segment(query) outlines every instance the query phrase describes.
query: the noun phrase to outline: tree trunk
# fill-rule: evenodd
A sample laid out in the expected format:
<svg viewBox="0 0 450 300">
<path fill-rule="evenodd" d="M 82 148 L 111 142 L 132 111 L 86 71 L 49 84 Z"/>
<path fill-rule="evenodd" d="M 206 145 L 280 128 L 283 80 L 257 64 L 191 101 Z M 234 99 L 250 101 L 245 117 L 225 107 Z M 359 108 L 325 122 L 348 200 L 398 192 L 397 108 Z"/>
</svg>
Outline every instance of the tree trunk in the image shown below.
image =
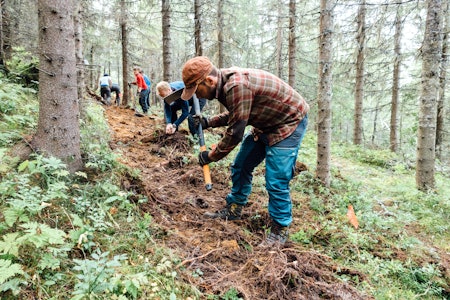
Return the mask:
<svg viewBox="0 0 450 300">
<path fill-rule="evenodd" d="M 77 90 L 75 47 L 73 15 L 75 10 L 74 1 L 38 0 L 39 28 L 39 97 L 40 101 L 39 110 L 39 117 L 37 131 L 32 141 L 32 145 L 37 151 L 49 156 L 57 157 L 67 164 L 69 171 L 74 172 L 82 167 L 80 148 L 79 114 Z"/>
<path fill-rule="evenodd" d="M 217 63 L 218 68 L 223 68 L 224 66 L 224 41 L 223 30 L 218 30 L 217 42 L 218 44 L 218 65 Z M 218 0 L 217 7 L 217 25 L 219 29 L 225 28 L 224 27 L 223 8 L 224 4 L 224 0 Z"/>
<path fill-rule="evenodd" d="M 217 15 L 217 20 L 218 28 L 221 30 L 218 30 L 218 64 L 218 68 L 224 68 L 224 43 L 223 30 L 220 29 L 224 28 L 224 14 L 223 12 L 224 0 L 218 0 L 217 8 L 218 6 Z M 226 111 L 226 109 L 224 105 L 220 103 L 219 104 L 219 113 L 222 113 Z"/>
<path fill-rule="evenodd" d="M 10 33 L 10 24 L 9 15 L 6 8 L 6 1 L 4 0 L 0 0 L 0 6 L 1 12 L 0 19 L 1 17 L 0 28 L 0 46 L 1 56 L 0 58 L 2 61 L 1 65 L 5 66 L 7 60 L 11 58 L 11 54 Z"/>
<path fill-rule="evenodd" d="M 444 17 L 443 22 L 444 29 L 442 49 L 442 56 L 441 63 L 439 98 L 438 97 L 437 112 L 436 137 L 436 157 L 441 160 L 445 160 L 444 154 L 445 132 L 445 122 L 446 110 L 445 103 L 446 78 L 448 63 L 448 51 L 450 23 L 449 5 L 448 1 L 444 1 L 443 12 Z"/>
<path fill-rule="evenodd" d="M 0 0 L 0 71 L 6 69 L 5 66 L 5 59 L 4 46 L 3 23 L 3 12 L 4 0 Z"/>
<path fill-rule="evenodd" d="M 171 82 L 171 37 L 170 33 L 171 19 L 171 15 L 170 0 L 162 0 L 162 36 L 163 42 L 162 40 L 163 54 L 163 80 Z"/>
<path fill-rule="evenodd" d="M 121 39 L 122 61 L 122 81 L 123 93 L 121 99 L 121 106 L 128 106 L 129 102 L 129 96 L 130 88 L 128 85 L 128 74 L 129 70 L 128 55 L 128 30 L 127 32 L 128 16 L 127 4 L 126 0 L 121 0 L 120 4 L 121 10 L 120 24 L 121 30 Z"/>
<path fill-rule="evenodd" d="M 195 46 L 195 52 L 197 56 L 202 56 L 203 54 L 203 49 L 201 37 L 201 28 L 202 30 L 201 24 L 202 26 L 201 17 L 201 0 L 195 0 L 194 3 L 194 16 L 195 24 L 194 22 L 195 30 L 194 28 Z"/>
<path fill-rule="evenodd" d="M 296 37 L 295 33 L 296 25 L 296 0 L 290 0 L 289 5 L 289 47 L 288 45 L 289 51 L 289 65 L 288 67 L 289 71 L 288 78 L 288 82 L 291 86 L 295 88 L 296 70 Z"/>
<path fill-rule="evenodd" d="M 375 101 L 376 101 L 376 105 L 374 114 L 373 127 L 372 135 L 371 139 L 371 143 L 374 147 L 377 133 L 378 115 L 380 110 L 380 98 L 377 97 Z"/>
<path fill-rule="evenodd" d="M 316 176 L 325 186 L 329 187 L 331 179 L 330 173 L 331 141 L 331 112 L 332 90 L 332 43 L 333 21 L 333 1 L 329 0 L 321 0 L 320 26 L 319 45 L 319 79 L 318 102 L 318 117 L 317 126 L 318 130 L 317 155 L 317 163 Z"/>
<path fill-rule="evenodd" d="M 83 21 L 82 17 L 84 10 L 84 0 L 77 3 L 77 8 L 75 12 L 74 24 L 75 38 L 75 48 L 77 68 L 77 93 L 79 101 L 80 109 L 80 114 L 83 115 L 84 107 L 83 102 L 84 96 L 86 89 L 84 77 L 85 75 L 84 61 L 83 46 Z"/>
<path fill-rule="evenodd" d="M 282 68 L 283 70 L 282 61 L 282 52 L 283 30 L 283 13 L 282 6 L 283 8 L 283 3 L 284 2 L 280 1 L 277 6 L 278 10 L 277 27 L 276 48 L 276 73 L 278 77 L 282 78 Z"/>
<path fill-rule="evenodd" d="M 398 152 L 399 142 L 399 104 L 400 82 L 401 53 L 401 44 L 402 28 L 401 9 L 399 4 L 397 8 L 395 24 L 394 45 L 394 56 L 393 79 L 391 105 L 390 132 L 390 150 L 394 152 Z"/>
<path fill-rule="evenodd" d="M 354 127 L 353 142 L 356 145 L 361 145 L 363 141 L 363 108 L 364 86 L 364 65 L 365 43 L 365 17 L 366 11 L 365 0 L 363 0 L 358 9 L 357 24 L 357 35 L 358 47 L 357 51 L 356 72 L 355 95 Z"/>
<path fill-rule="evenodd" d="M 435 150 L 436 132 L 437 104 L 439 84 L 439 65 L 441 57 L 442 45 L 442 29 L 441 0 L 428 0 L 428 5 L 426 25 L 422 49 L 422 53 L 423 59 L 421 76 L 422 80 L 421 92 L 419 101 L 420 105 L 417 146 L 416 177 L 416 185 L 419 190 L 427 191 L 435 188 Z"/>
</svg>

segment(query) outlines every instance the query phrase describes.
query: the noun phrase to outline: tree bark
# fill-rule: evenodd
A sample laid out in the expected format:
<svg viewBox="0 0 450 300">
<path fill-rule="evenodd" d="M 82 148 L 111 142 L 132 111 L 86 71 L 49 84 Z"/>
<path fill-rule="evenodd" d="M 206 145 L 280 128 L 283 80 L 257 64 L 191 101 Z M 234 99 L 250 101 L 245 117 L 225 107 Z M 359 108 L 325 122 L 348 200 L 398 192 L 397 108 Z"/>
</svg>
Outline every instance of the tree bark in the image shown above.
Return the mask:
<svg viewBox="0 0 450 300">
<path fill-rule="evenodd" d="M 282 8 L 283 6 L 283 2 L 279 1 L 277 6 L 278 10 L 277 27 L 276 48 L 276 73 L 278 77 L 282 78 L 282 68 L 283 70 L 282 56 L 283 42 L 282 44 L 283 38 L 283 12 Z"/>
<path fill-rule="evenodd" d="M 83 47 L 83 21 L 84 1 L 78 2 L 74 20 L 75 42 L 75 48 L 77 68 L 77 93 L 79 101 L 80 109 L 80 114 L 83 115 L 84 107 L 83 102 L 84 96 L 86 89 L 85 82 L 85 78 L 84 80 L 85 75 Z"/>
<path fill-rule="evenodd" d="M 355 95 L 354 127 L 353 142 L 356 145 L 361 145 L 363 141 L 363 108 L 364 86 L 364 66 L 365 44 L 365 27 L 366 1 L 362 0 L 358 10 L 357 23 L 357 35 L 358 47 L 357 51 L 356 72 Z"/>
<path fill-rule="evenodd" d="M 438 100 L 437 109 L 436 139 L 436 157 L 441 160 L 445 160 L 444 154 L 445 132 L 445 118 L 446 114 L 445 99 L 446 94 L 445 92 L 446 88 L 448 60 L 449 51 L 448 47 L 449 41 L 450 20 L 449 7 L 449 2 L 445 0 L 443 8 L 443 26 L 445 26 L 443 32 L 442 55 L 441 64 L 439 96 Z"/>
<path fill-rule="evenodd" d="M 333 0 L 321 0 L 320 26 L 319 45 L 319 79 L 318 102 L 318 117 L 317 126 L 318 130 L 317 155 L 317 161 L 316 176 L 325 186 L 329 187 L 331 179 L 330 173 L 331 143 L 331 112 L 332 90 L 332 43 L 333 21 Z"/>
<path fill-rule="evenodd" d="M 1 46 L 0 50 L 1 52 L 2 65 L 6 66 L 6 61 L 11 58 L 11 52 L 12 48 L 10 42 L 11 44 L 10 33 L 11 35 L 10 26 L 9 14 L 6 8 L 6 1 L 4 0 L 0 0 L 1 14 L 0 18 L 1 18 L 0 26 L 1 26 L 0 36 L 1 36 L 0 40 Z"/>
<path fill-rule="evenodd" d="M 129 63 L 128 60 L 128 31 L 127 27 L 128 21 L 128 13 L 127 4 L 126 0 L 121 0 L 120 2 L 121 14 L 120 18 L 121 36 L 122 63 L 122 81 L 123 93 L 121 99 L 121 103 L 120 105 L 124 106 L 128 106 L 129 100 L 129 96 L 130 88 L 128 85 Z"/>
<path fill-rule="evenodd" d="M 195 52 L 197 56 L 202 56 L 203 54 L 203 49 L 201 35 L 202 28 L 201 15 L 201 0 L 195 0 L 194 3 L 194 20 L 195 20 L 194 24 L 195 28 L 194 30 L 195 44 Z"/>
<path fill-rule="evenodd" d="M 170 33 L 171 19 L 171 15 L 170 0 L 162 0 L 162 26 L 163 62 L 163 80 L 171 82 L 171 37 Z"/>
<path fill-rule="evenodd" d="M 397 152 L 399 147 L 399 104 L 400 82 L 401 53 L 402 22 L 400 5 L 398 5 L 397 8 L 395 24 L 394 45 L 394 56 L 393 79 L 391 105 L 390 132 L 390 150 L 393 152 Z"/>
<path fill-rule="evenodd" d="M 288 78 L 288 82 L 291 86 L 295 88 L 296 70 L 296 33 L 295 35 L 296 29 L 296 0 L 290 0 L 289 3 L 289 47 L 288 45 L 289 51 L 289 63 L 288 70 L 289 68 Z"/>
<path fill-rule="evenodd" d="M 3 49 L 4 45 L 3 24 L 3 12 L 4 0 L 0 0 L 0 70 L 4 70 L 5 68 L 5 56 L 4 51 Z"/>
<path fill-rule="evenodd" d="M 416 187 L 420 190 L 426 191 L 434 189 L 435 185 L 435 150 L 436 132 L 437 104 L 439 84 L 439 65 L 441 57 L 442 45 L 442 17 L 441 13 L 442 5 L 441 0 L 427 0 L 428 7 L 425 32 L 422 47 L 422 54 L 423 60 L 421 77 L 422 79 L 421 92 L 419 101 L 420 105 L 417 146 L 416 177 Z"/>
<path fill-rule="evenodd" d="M 221 30 L 225 27 L 224 24 L 224 15 L 223 10 L 224 4 L 224 0 L 218 0 L 217 8 L 217 24 L 219 29 L 218 32 L 218 64 L 218 68 L 224 68 L 224 41 L 223 30 Z M 219 103 L 219 113 L 223 113 L 227 110 L 223 104 Z"/>
<path fill-rule="evenodd" d="M 66 163 L 70 172 L 74 172 L 82 167 L 80 148 L 79 113 L 77 90 L 75 47 L 73 15 L 75 10 L 74 1 L 38 0 L 39 28 L 39 99 L 40 99 L 38 124 L 37 131 L 32 140 L 33 147 L 39 152 L 45 155 L 59 158 Z"/>
</svg>

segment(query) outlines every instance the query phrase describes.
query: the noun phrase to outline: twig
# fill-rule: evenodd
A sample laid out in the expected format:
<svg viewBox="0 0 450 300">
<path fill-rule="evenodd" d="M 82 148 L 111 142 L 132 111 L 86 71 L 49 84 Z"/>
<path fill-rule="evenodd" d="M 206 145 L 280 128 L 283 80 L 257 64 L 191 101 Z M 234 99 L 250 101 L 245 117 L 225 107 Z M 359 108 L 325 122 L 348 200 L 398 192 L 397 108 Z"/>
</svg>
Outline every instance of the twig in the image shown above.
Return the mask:
<svg viewBox="0 0 450 300">
<path fill-rule="evenodd" d="M 196 260 L 201 259 L 207 256 L 216 251 L 221 250 L 222 250 L 222 247 L 214 249 L 213 249 L 206 253 L 206 254 L 190 259 L 185 260 L 179 264 L 176 268 L 178 268 L 190 262 L 192 262 Z"/>
</svg>

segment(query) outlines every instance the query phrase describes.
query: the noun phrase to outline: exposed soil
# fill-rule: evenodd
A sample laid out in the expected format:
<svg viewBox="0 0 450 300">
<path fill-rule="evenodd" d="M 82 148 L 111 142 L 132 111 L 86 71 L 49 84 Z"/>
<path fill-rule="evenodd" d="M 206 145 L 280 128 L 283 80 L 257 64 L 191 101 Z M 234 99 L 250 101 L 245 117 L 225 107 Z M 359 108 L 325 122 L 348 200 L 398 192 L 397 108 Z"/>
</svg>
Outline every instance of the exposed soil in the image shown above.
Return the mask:
<svg viewBox="0 0 450 300">
<path fill-rule="evenodd" d="M 176 267 L 183 280 L 197 287 L 204 293 L 222 295 L 233 286 L 243 299 L 371 299 L 366 295 L 362 295 L 350 284 L 339 281 L 335 276 L 339 274 L 348 274 L 359 278 L 359 281 L 365 280 L 365 276 L 355 270 L 344 269 L 334 265 L 332 259 L 322 254 L 305 249 L 295 243 L 288 243 L 282 249 L 273 248 L 269 249 L 256 247 L 263 240 L 268 221 L 266 205 L 268 201 L 262 192 L 254 191 L 240 221 L 228 222 L 203 218 L 204 212 L 218 210 L 225 205 L 224 199 L 230 189 L 230 168 L 211 167 L 213 187 L 212 191 L 207 191 L 204 186 L 202 168 L 198 165 L 193 143 L 187 131 L 182 129 L 171 136 L 164 135 L 164 120 L 155 115 L 136 117 L 133 110 L 112 106 L 104 108 L 111 130 L 111 148 L 122 152 L 121 162 L 141 171 L 140 180 L 124 179 L 123 184 L 124 188 L 146 195 L 150 201 L 140 206 L 142 210 L 151 214 L 164 233 L 159 241 L 176 252 L 184 260 Z M 304 217 L 304 212 L 295 211 L 294 219 L 298 220 Z M 305 167 L 299 162 L 298 171 Z M 295 224 L 291 230 L 295 233 Z"/>
</svg>

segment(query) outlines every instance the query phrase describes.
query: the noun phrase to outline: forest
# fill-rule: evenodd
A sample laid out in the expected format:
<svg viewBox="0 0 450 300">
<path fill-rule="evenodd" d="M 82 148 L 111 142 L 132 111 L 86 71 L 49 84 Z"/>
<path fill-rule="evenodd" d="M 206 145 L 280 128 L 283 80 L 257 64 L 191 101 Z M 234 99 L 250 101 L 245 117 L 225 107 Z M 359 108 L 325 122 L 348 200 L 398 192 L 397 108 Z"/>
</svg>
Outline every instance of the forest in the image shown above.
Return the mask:
<svg viewBox="0 0 450 300">
<path fill-rule="evenodd" d="M 160 0 L 0 0 L 0 299 L 247 299 L 450 299 L 450 125 L 447 69 L 450 23 L 449 0 L 328 0 L 312 1 Z M 290 186 L 293 219 L 287 243 L 280 247 L 262 248 L 258 246 L 270 232 L 265 162 L 254 169 L 251 193 L 238 221 L 204 218 L 205 213 L 221 209 L 232 186 L 232 168 L 240 145 L 222 160 L 208 163 L 213 188 L 205 188 L 205 175 L 199 162 L 202 140 L 192 135 L 186 119 L 174 134 L 167 134 L 164 100 L 156 91 L 157 83 L 181 81 L 184 63 L 195 56 L 207 56 L 218 69 L 237 67 L 265 70 L 279 77 L 305 98 L 310 107 L 308 127 L 300 148 Z M 142 109 L 133 71 L 138 66 L 150 79 L 148 112 Z M 204 143 L 211 150 L 226 136 L 226 127 L 204 129 Z M 108 99 L 101 98 L 100 80 L 105 73 L 120 90 Z M 208 101 L 201 114 L 211 117 L 227 110 L 217 100 Z"/>
</svg>

